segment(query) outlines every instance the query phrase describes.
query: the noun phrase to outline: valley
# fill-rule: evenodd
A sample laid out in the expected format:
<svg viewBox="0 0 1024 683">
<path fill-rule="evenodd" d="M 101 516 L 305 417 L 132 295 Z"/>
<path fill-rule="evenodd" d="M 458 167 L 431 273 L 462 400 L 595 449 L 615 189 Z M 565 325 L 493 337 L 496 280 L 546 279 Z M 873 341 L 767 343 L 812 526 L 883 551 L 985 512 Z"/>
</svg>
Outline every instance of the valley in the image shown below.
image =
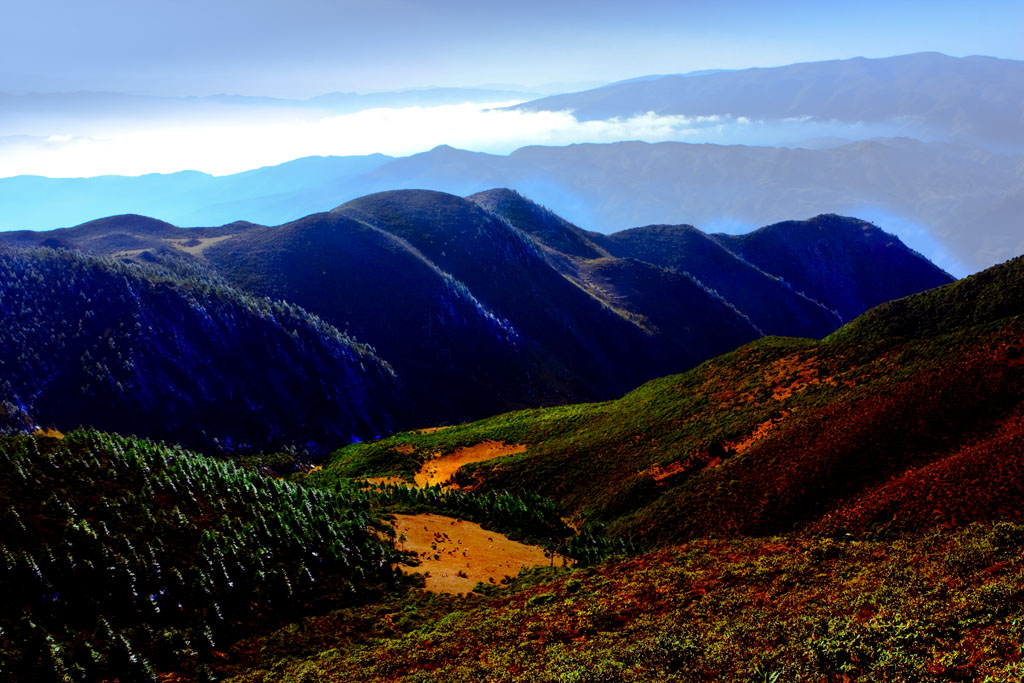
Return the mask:
<svg viewBox="0 0 1024 683">
<path fill-rule="evenodd" d="M 5 3 L 0 43 L 0 683 L 1024 683 L 1024 24 L 1021 0 L 919 3 L 444 2 L 39 2 Z"/>
<path fill-rule="evenodd" d="M 326 452 L 218 450 L 216 459 L 171 445 L 70 427 L 0 437 L 5 533 L 2 581 L 26 589 L 6 602 L 0 639 L 8 672 L 32 672 L 36 680 L 327 680 L 534 680 L 543 672 L 564 681 L 587 669 L 603 680 L 714 680 L 757 677 L 948 680 L 953 678 L 1011 680 L 1020 660 L 1016 626 L 1024 616 L 1019 563 L 1024 521 L 1018 501 L 1024 438 L 1024 261 L 1017 259 L 965 279 L 875 306 L 821 339 L 762 336 L 680 373 L 651 380 L 615 399 L 505 412 L 485 419 L 358 440 Z M 182 271 L 183 263 L 152 258 L 149 266 L 53 248 L 5 252 L 11 269 L 37 253 L 41 264 L 65 264 L 131 287 L 145 312 L 149 288 Z M 885 280 L 850 287 L 835 278 L 809 291 L 838 309 L 865 301 Z M 577 274 L 549 235 L 528 258 L 570 282 Z M 327 321 L 254 298 L 249 309 L 291 315 L 342 341 Z M 609 250 L 583 233 L 562 227 L 578 249 Z M 843 221 L 831 218 L 785 230 L 823 229 L 843 236 Z M 745 263 L 771 263 L 754 240 L 745 247 Z M 829 252 L 817 246 L 818 258 L 848 258 L 857 247 Z M 558 222 L 542 212 L 547 227 L 512 234 L 542 235 Z M 505 203 L 509 224 L 525 220 Z M 405 222 L 403 241 L 417 236 Z M 223 283 L 227 297 L 244 296 Z"/>
</svg>

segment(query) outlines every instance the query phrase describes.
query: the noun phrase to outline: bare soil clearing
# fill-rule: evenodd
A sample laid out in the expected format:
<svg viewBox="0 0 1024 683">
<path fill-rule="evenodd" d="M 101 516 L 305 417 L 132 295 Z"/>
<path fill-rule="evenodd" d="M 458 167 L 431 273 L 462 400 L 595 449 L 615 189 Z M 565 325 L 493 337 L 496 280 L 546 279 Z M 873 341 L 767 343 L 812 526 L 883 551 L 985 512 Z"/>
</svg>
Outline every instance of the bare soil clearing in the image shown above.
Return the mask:
<svg viewBox="0 0 1024 683">
<path fill-rule="evenodd" d="M 195 238 L 179 240 L 166 240 L 172 247 L 193 255 L 202 257 L 205 249 L 213 245 L 228 239 L 234 235 L 229 234 L 215 237 L 201 238 Z"/>
<path fill-rule="evenodd" d="M 521 444 L 506 444 L 496 441 L 485 441 L 473 446 L 458 448 L 452 453 L 427 461 L 415 476 L 416 486 L 425 487 L 437 484 L 443 484 L 449 480 L 461 466 L 468 464 L 485 461 L 507 455 L 524 452 L 527 446 Z"/>
<path fill-rule="evenodd" d="M 412 515 L 395 514 L 395 528 L 399 538 L 398 547 L 416 553 L 422 564 L 410 571 L 430 573 L 426 578 L 426 589 L 433 592 L 456 593 L 468 593 L 479 582 L 499 582 L 503 577 L 516 575 L 521 568 L 550 563 L 550 558 L 538 547 L 526 545 L 509 539 L 501 534 L 486 530 L 474 523 L 434 514 Z"/>
</svg>

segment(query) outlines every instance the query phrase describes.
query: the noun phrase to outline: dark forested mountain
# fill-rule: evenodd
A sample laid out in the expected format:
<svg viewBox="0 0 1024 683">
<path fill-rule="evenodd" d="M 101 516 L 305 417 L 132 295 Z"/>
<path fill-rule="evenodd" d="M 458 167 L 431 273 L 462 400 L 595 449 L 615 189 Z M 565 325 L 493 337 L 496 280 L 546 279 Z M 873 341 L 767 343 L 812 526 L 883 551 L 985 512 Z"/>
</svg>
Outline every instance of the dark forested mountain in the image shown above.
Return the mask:
<svg viewBox="0 0 1024 683">
<path fill-rule="evenodd" d="M 55 231 L 0 234 L 9 245 L 75 248 L 117 259 L 158 263 L 168 279 L 219 278 L 226 297 L 268 297 L 317 317 L 322 328 L 343 331 L 368 344 L 394 369 L 401 386 L 401 411 L 374 399 L 378 391 L 389 397 L 390 383 L 356 381 L 380 374 L 375 356 L 357 370 L 302 370 L 280 394 L 282 416 L 298 414 L 304 382 L 324 382 L 337 410 L 349 399 L 355 422 L 339 429 L 349 435 L 377 433 L 388 425 L 365 412 L 372 403 L 407 426 L 467 420 L 514 408 L 611 398 L 653 377 L 685 369 L 766 334 L 822 337 L 872 304 L 947 282 L 950 278 L 889 235 L 861 221 L 833 216 L 766 228 L 745 238 L 712 237 L 688 226 L 638 228 L 607 236 L 586 232 L 514 192 L 494 189 L 466 199 L 432 191 L 393 191 L 368 196 L 275 228 L 239 222 L 216 228 L 185 229 L 141 216 L 117 216 Z M 234 386 L 239 380 L 268 383 L 259 363 L 242 353 L 231 362 L 250 363 L 243 372 L 220 370 L 229 396 L 243 400 Z M 104 400 L 75 404 L 82 413 L 61 415 L 58 424 L 115 427 L 87 411 L 103 411 Z M 251 410 L 250 418 L 269 430 L 262 440 L 295 438 L 290 416 L 276 423 Z M 223 336 L 215 330 L 201 341 L 212 359 L 254 335 Z M 209 389 L 200 369 L 186 374 L 200 385 L 167 389 L 187 397 Z M 162 349 L 158 342 L 173 337 L 167 321 L 156 335 L 132 341 Z M 48 352 L 42 356 L 62 369 L 82 354 L 54 357 Z M 78 263 L 68 252 L 54 252 L 47 264 Z M 129 411 L 117 429 L 147 423 Z M 269 399 L 244 399 L 273 413 Z M 332 434 L 328 431 L 298 441 L 320 442 Z M 110 385 L 136 386 L 115 374 Z M 201 426 L 186 442 L 202 444 Z M 170 433 L 166 430 L 135 429 L 150 436 Z M 163 349 L 169 365 L 180 349 Z M 210 400 L 224 412 L 234 404 Z M 211 293 L 208 306 L 223 304 Z M 25 376 L 49 377 L 44 369 Z M 261 361 L 271 374 L 278 365 Z M 294 326 L 274 318 L 289 333 Z M 305 362 L 320 362 L 313 352 Z"/>
<path fill-rule="evenodd" d="M 477 298 L 472 291 L 399 237 L 368 224 L 339 214 L 317 214 L 282 226 L 255 228 L 212 246 L 202 253 L 211 265 L 238 286 L 268 296 L 296 302 L 369 343 L 396 368 L 405 385 L 409 403 L 418 407 L 418 418 L 425 423 L 455 419 L 481 411 L 495 411 L 527 401 L 533 388 L 524 372 L 529 363 L 521 352 L 518 332 L 502 317 Z M 536 393 L 544 391 L 537 381 Z"/>
<path fill-rule="evenodd" d="M 674 270 L 688 273 L 718 292 L 747 314 L 753 323 L 766 334 L 820 337 L 837 327 L 838 318 L 822 304 L 794 290 L 781 280 L 738 256 L 700 230 L 685 226 L 650 226 L 594 237 L 609 251 L 617 256 L 643 260 Z"/>
<path fill-rule="evenodd" d="M 850 320 L 866 310 L 886 301 L 899 298 L 914 288 L 929 289 L 947 283 L 950 279 L 945 272 L 905 247 L 899 240 L 867 222 L 831 215 L 822 215 L 807 221 L 791 221 L 768 226 L 744 235 L 715 235 L 714 239 L 748 262 L 781 278 L 783 282 L 839 313 L 843 320 Z M 887 274 L 881 278 L 865 278 L 864 273 L 876 269 Z"/>
<path fill-rule="evenodd" d="M 4 432 L 29 430 L 37 426 L 67 430 L 83 425 L 124 433 L 137 433 L 216 451 L 270 450 L 287 446 L 307 447 L 313 451 L 390 431 L 395 426 L 398 391 L 392 369 L 365 347 L 293 304 L 257 298 L 234 289 L 189 260 L 177 258 L 172 269 L 139 265 L 65 249 L 14 249 L 0 246 L 0 427 Z M 81 237 L 104 246 L 127 239 L 126 235 L 97 234 L 97 224 L 82 228 Z M 134 220 L 133 225 L 142 237 L 169 229 L 155 222 Z"/>
<path fill-rule="evenodd" d="M 486 306 L 506 320 L 517 335 L 522 351 L 547 357 L 530 373 L 540 379 L 554 373 L 560 383 L 579 386 L 576 391 L 595 396 L 611 395 L 658 367 L 657 344 L 646 332 L 566 279 L 544 259 L 536 242 L 517 229 L 491 215 L 472 202 L 452 195 L 426 191 L 405 191 L 373 194 L 338 207 L 334 213 L 369 223 L 401 239 L 466 286 Z"/>
</svg>

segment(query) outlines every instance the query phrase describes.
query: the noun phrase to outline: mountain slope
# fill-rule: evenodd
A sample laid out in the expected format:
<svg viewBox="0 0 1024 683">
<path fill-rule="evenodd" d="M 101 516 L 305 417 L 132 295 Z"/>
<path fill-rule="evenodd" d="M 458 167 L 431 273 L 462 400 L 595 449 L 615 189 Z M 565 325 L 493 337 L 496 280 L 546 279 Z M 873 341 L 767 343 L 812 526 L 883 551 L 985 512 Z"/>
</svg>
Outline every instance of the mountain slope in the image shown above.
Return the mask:
<svg viewBox="0 0 1024 683">
<path fill-rule="evenodd" d="M 406 397 L 417 419 L 427 421 L 464 419 L 525 401 L 531 389 L 518 346 L 517 332 L 482 303 L 463 285 L 401 239 L 367 224 L 338 214 L 317 214 L 274 228 L 258 227 L 212 246 L 204 254 L 213 267 L 238 286 L 261 295 L 290 300 L 367 341 L 395 367 L 409 393 Z M 548 388 L 537 385 L 536 391 L 541 394 Z"/>
<path fill-rule="evenodd" d="M 397 409 L 397 387 L 391 369 L 365 347 L 294 305 L 254 298 L 228 286 L 187 261 L 176 263 L 176 270 L 126 264 L 69 250 L 15 250 L 0 246 L 0 308 L 4 322 L 0 332 L 0 423 L 6 432 L 39 425 L 66 430 L 81 425 L 169 440 L 215 451 L 269 450 L 286 446 L 307 447 L 316 451 L 393 429 Z"/>
<path fill-rule="evenodd" d="M 607 257 L 609 253 L 596 244 L 593 240 L 597 235 L 587 233 L 553 212 L 525 198 L 515 191 L 504 188 L 497 188 L 470 195 L 467 199 L 479 205 L 486 211 L 507 221 L 513 226 L 529 234 L 542 244 L 558 253 L 588 259 Z"/>
<path fill-rule="evenodd" d="M 510 322 L 527 349 L 533 346 L 559 366 L 556 371 L 583 384 L 592 396 L 609 396 L 656 374 L 663 365 L 650 358 L 657 345 L 645 332 L 568 281 L 543 258 L 535 242 L 516 229 L 502 223 L 470 201 L 447 194 L 422 191 L 400 191 L 371 195 L 340 206 L 334 213 L 364 220 L 405 240 L 465 285 L 486 305 Z"/>
<path fill-rule="evenodd" d="M 736 255 L 704 233 L 691 226 L 646 226 L 594 238 L 614 255 L 644 260 L 676 271 L 688 273 L 717 292 L 746 314 L 765 334 L 817 337 L 823 336 L 838 325 L 838 318 L 820 303 L 798 293 L 776 278 Z"/>
<path fill-rule="evenodd" d="M 939 299 L 956 304 L 939 309 L 952 314 L 938 331 L 919 325 L 920 336 L 888 339 L 862 334 L 845 341 L 843 331 L 823 342 L 771 338 L 758 341 L 682 374 L 652 381 L 617 401 L 513 413 L 432 434 L 403 434 L 354 451 L 340 450 L 317 476 L 318 482 L 356 474 L 408 472 L 430 452 L 442 452 L 488 439 L 527 445 L 527 452 L 462 467 L 455 478 L 464 488 L 538 491 L 559 501 L 564 512 L 582 521 L 606 521 L 612 531 L 662 543 L 709 534 L 765 534 L 807 528 L 861 532 L 886 527 L 921 529 L 936 515 L 953 523 L 1009 518 L 1022 522 L 1016 480 L 1024 465 L 1020 427 L 1024 406 L 1024 320 L 1017 314 L 1024 257 L 977 276 L 899 302 L 919 318 L 929 318 Z M 866 328 L 883 313 L 872 312 L 849 329 Z"/>
<path fill-rule="evenodd" d="M 687 275 L 670 271 L 648 263 L 631 259 L 602 258 L 578 262 L 573 272 L 574 279 L 610 305 L 628 314 L 632 320 L 656 336 L 667 367 L 691 367 L 718 354 L 722 348 L 734 348 L 764 335 L 748 317 L 729 302 Z"/>
<path fill-rule="evenodd" d="M 584 231 L 515 192 L 507 189 L 492 189 L 467 198 L 531 236 L 539 243 L 546 258 L 563 275 L 607 305 L 627 315 L 631 320 L 657 335 L 668 367 L 690 367 L 726 348 L 732 348 L 763 335 L 763 331 L 742 311 L 737 310 L 733 300 L 723 297 L 684 272 L 669 272 L 653 258 L 614 258 L 604 246 L 604 236 Z M 784 328 L 789 334 L 799 335 L 808 331 L 791 323 Z M 812 331 L 820 335 L 835 327 L 831 321 Z"/>
<path fill-rule="evenodd" d="M 76 248 L 129 260 L 160 263 L 189 277 L 192 271 L 215 273 L 240 291 L 296 305 L 369 344 L 395 369 L 402 384 L 403 426 L 458 422 L 518 408 L 612 398 L 651 378 L 683 370 L 765 334 L 822 337 L 836 328 L 839 318 L 769 273 L 774 253 L 801 253 L 801 274 L 779 273 L 813 293 L 855 292 L 846 309 L 858 313 L 878 296 L 900 296 L 949 278 L 873 226 L 868 246 L 886 243 L 887 260 L 871 262 L 873 252 L 849 235 L 865 231 L 865 223 L 833 217 L 761 232 L 742 244 L 752 259 L 739 258 L 725 236 L 713 239 L 690 227 L 647 227 L 607 236 L 586 232 L 513 192 L 495 189 L 468 199 L 431 191 L 401 190 L 366 196 L 333 210 L 273 227 L 240 222 L 213 228 L 184 229 L 139 215 L 116 216 L 56 231 L 0 233 L 0 242 Z M 819 282 L 833 271 L 842 275 L 836 283 Z M 755 256 L 766 262 L 761 269 L 749 263 Z M 833 238 L 845 248 L 831 248 Z"/>
<path fill-rule="evenodd" d="M 838 312 L 843 320 L 850 320 L 866 310 L 884 302 L 949 283 L 951 279 L 947 273 L 905 247 L 899 239 L 866 222 L 833 215 L 822 215 L 806 221 L 790 221 L 765 227 L 744 235 L 716 235 L 715 239 L 750 263 L 781 278 L 791 286 Z"/>
<path fill-rule="evenodd" d="M 567 275 L 579 275 L 580 264 L 589 259 L 612 256 L 647 262 L 691 277 L 732 304 L 765 334 L 821 338 L 836 328 L 841 318 L 834 312 L 838 301 L 843 313 L 851 318 L 878 303 L 950 282 L 950 277 L 877 227 L 855 219 L 829 216 L 771 226 L 743 236 L 709 235 L 691 226 L 647 226 L 608 234 L 588 233 L 510 190 L 492 190 L 469 197 L 532 236 L 548 248 L 549 259 Z M 793 284 L 800 284 L 809 294 L 794 289 Z M 819 270 L 807 272 L 809 262 Z"/>
</svg>

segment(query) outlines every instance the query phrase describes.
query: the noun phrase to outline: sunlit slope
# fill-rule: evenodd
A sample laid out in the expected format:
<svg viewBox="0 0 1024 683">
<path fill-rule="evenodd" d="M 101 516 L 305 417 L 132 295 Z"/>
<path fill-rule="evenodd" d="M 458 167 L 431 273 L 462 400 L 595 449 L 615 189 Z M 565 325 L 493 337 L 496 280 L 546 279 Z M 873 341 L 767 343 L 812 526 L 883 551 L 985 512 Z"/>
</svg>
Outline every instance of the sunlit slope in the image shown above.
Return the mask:
<svg viewBox="0 0 1024 683">
<path fill-rule="evenodd" d="M 711 533 L 768 533 L 812 526 L 834 531 L 965 522 L 977 519 L 1021 517 L 1017 482 L 1021 469 L 1021 414 L 1024 397 L 1024 325 L 1018 288 L 1024 260 L 1018 259 L 967 280 L 903 300 L 904 320 L 929 317 L 936 301 L 958 301 L 938 334 L 844 341 L 842 332 L 824 342 L 775 338 L 760 340 L 682 374 L 653 381 L 616 401 L 513 413 L 433 433 L 410 433 L 337 451 L 320 476 L 326 478 L 374 473 L 410 475 L 426 456 L 489 439 L 528 445 L 524 453 L 463 467 L 455 477 L 463 486 L 537 491 L 558 500 L 567 514 L 609 522 L 613 531 L 661 542 Z M 875 310 L 848 329 L 861 329 L 883 313 Z"/>
</svg>

